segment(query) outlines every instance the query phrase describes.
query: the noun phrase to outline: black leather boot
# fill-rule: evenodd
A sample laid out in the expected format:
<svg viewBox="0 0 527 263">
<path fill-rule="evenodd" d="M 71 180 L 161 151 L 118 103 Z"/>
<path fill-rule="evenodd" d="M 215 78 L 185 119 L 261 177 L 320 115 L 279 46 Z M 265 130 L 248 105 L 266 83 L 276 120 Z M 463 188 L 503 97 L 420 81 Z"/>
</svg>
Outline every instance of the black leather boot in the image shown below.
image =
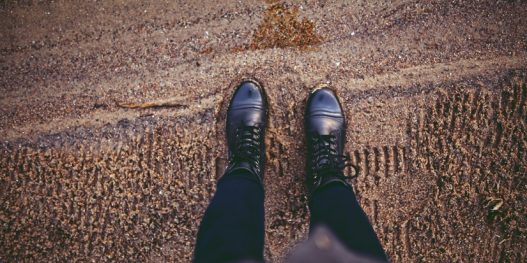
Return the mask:
<svg viewBox="0 0 527 263">
<path fill-rule="evenodd" d="M 225 175 L 229 175 L 238 170 L 245 170 L 250 172 L 261 183 L 263 175 L 265 160 L 265 149 L 264 136 L 267 123 L 267 103 L 265 94 L 263 89 L 259 84 L 254 81 L 244 81 L 237 88 L 230 102 L 227 114 L 226 130 L 229 156 L 229 163 Z"/>
<path fill-rule="evenodd" d="M 340 103 L 334 92 L 328 88 L 326 87 L 312 91 L 308 99 L 305 114 L 305 127 L 307 150 L 307 154 L 306 167 L 307 165 L 306 182 L 310 195 L 318 189 L 323 187 L 331 183 L 341 183 L 348 187 L 351 187 L 346 180 L 343 171 L 346 165 L 347 158 L 343 154 L 346 137 L 346 120 Z"/>
</svg>

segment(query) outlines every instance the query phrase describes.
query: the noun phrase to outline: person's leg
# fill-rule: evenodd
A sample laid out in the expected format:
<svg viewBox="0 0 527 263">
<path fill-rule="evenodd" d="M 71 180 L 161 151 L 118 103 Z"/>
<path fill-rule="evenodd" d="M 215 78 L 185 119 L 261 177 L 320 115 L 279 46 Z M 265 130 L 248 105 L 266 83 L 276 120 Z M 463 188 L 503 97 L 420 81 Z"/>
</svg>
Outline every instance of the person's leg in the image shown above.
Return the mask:
<svg viewBox="0 0 527 263">
<path fill-rule="evenodd" d="M 224 176 L 220 181 L 216 192 L 204 216 L 199 229 L 198 234 L 195 251 L 195 262 L 230 262 L 249 259 L 263 262 L 264 231 L 264 195 L 263 190 L 259 182 L 253 179 L 253 175 L 246 171 L 241 171 Z"/>
<path fill-rule="evenodd" d="M 367 218 L 357 202 L 351 185 L 347 182 L 343 172 L 347 158 L 343 155 L 346 138 L 346 118 L 341 105 L 336 95 L 331 89 L 325 87 L 314 90 L 308 98 L 305 115 L 305 130 L 307 149 L 306 168 L 306 183 L 308 187 L 310 196 L 311 226 L 313 228 L 322 224 L 327 225 L 342 242 L 350 249 L 356 252 L 378 257 L 386 260 L 385 254 Z"/>
<path fill-rule="evenodd" d="M 229 160 L 229 164 L 225 173 L 218 183 L 217 190 L 202 220 L 198 233 L 194 255 L 194 262 L 230 262 L 244 260 L 263 261 L 264 223 L 264 195 L 262 182 L 265 162 L 265 147 L 264 138 L 267 121 L 267 104 L 263 89 L 259 84 L 253 81 L 244 81 L 237 88 L 230 102 L 227 112 L 226 130 Z"/>
<path fill-rule="evenodd" d="M 351 250 L 358 253 L 386 260 L 386 255 L 368 219 L 358 203 L 352 188 L 340 183 L 331 183 L 313 193 L 311 197 L 310 206 L 311 217 L 310 228 L 313 229 L 319 225 L 325 225 Z"/>
</svg>

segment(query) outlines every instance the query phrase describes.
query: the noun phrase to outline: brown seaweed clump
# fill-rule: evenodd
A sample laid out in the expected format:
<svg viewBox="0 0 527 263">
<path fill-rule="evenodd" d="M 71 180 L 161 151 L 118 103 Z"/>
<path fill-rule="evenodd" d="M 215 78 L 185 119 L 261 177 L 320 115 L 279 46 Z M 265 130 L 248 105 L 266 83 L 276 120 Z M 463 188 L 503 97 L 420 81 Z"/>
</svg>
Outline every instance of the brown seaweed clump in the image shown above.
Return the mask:
<svg viewBox="0 0 527 263">
<path fill-rule="evenodd" d="M 255 32 L 249 48 L 254 50 L 258 49 L 296 47 L 305 48 L 309 46 L 320 44 L 323 38 L 316 33 L 314 23 L 306 18 L 300 20 L 298 16 L 298 7 L 289 8 L 285 3 L 278 3 L 268 7 L 264 14 L 263 20 Z"/>
</svg>

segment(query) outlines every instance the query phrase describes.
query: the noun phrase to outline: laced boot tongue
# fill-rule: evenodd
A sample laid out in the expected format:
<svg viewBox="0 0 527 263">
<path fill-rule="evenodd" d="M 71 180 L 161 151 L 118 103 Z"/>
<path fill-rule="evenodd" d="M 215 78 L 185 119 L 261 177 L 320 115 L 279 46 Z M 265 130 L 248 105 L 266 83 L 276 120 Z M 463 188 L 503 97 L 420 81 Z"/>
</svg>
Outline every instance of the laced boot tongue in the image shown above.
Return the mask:
<svg viewBox="0 0 527 263">
<path fill-rule="evenodd" d="M 320 135 L 314 137 L 314 152 L 313 167 L 315 174 L 315 188 L 313 191 L 319 188 L 335 182 L 345 184 L 343 185 L 349 186 L 343 171 L 346 166 L 347 157 L 338 154 L 336 147 L 336 137 L 332 135 Z"/>
<path fill-rule="evenodd" d="M 340 167 L 341 158 L 337 155 L 335 136 L 327 135 L 320 135 L 314 137 L 314 169 L 319 172 L 338 172 Z"/>
<path fill-rule="evenodd" d="M 236 134 L 235 149 L 231 157 L 229 167 L 228 169 L 232 171 L 239 170 L 246 170 L 257 176 L 261 181 L 260 154 L 260 133 L 261 131 L 259 127 L 253 126 L 242 127 L 237 129 Z"/>
<path fill-rule="evenodd" d="M 337 160 L 333 161 L 333 162 L 328 159 L 324 159 L 320 164 L 318 170 L 317 168 L 317 173 L 321 180 L 320 185 L 324 185 L 330 182 L 330 181 L 334 181 L 338 180 L 343 182 L 346 178 L 339 163 L 337 163 Z M 343 163 L 342 166 L 344 165 Z"/>
</svg>

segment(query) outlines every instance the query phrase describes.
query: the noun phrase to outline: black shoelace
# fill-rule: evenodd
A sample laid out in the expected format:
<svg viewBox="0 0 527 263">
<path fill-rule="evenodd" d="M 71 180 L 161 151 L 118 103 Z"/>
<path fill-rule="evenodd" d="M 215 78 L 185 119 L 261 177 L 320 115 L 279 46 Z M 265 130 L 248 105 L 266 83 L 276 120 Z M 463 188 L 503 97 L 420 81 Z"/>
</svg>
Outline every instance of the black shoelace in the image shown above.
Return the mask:
<svg viewBox="0 0 527 263">
<path fill-rule="evenodd" d="M 254 126 L 243 126 L 245 127 L 240 127 L 236 130 L 235 149 L 232 154 L 230 162 L 232 163 L 247 162 L 257 170 L 257 172 L 260 172 L 260 156 L 261 136 L 262 132 L 260 127 Z"/>
<path fill-rule="evenodd" d="M 338 154 L 336 148 L 337 147 L 336 136 L 332 135 L 314 135 L 312 138 L 313 153 L 312 154 L 311 166 L 313 173 L 313 181 L 318 181 L 323 176 L 330 175 L 334 177 L 338 177 L 346 181 L 354 178 L 358 176 L 358 171 L 357 167 L 348 162 L 351 160 L 348 156 Z M 343 170 L 347 167 L 351 167 L 355 173 L 353 176 L 344 176 Z"/>
</svg>

